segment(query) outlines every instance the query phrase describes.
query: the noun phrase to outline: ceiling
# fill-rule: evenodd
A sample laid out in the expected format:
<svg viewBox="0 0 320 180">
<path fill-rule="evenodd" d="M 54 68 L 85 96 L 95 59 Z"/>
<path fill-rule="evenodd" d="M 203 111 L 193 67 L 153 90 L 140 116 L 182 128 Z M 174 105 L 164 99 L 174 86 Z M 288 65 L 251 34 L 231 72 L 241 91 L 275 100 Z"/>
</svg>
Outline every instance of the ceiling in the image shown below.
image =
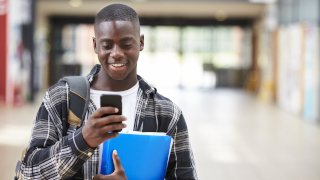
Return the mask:
<svg viewBox="0 0 320 180">
<path fill-rule="evenodd" d="M 113 3 L 122 3 L 130 6 L 138 12 L 139 17 L 172 17 L 195 18 L 214 18 L 218 10 L 220 13 L 221 11 L 225 12 L 228 18 L 246 18 L 253 19 L 261 16 L 264 12 L 266 4 L 256 3 L 250 3 L 246 1 L 205 1 L 187 0 L 183 1 L 179 0 L 169 1 L 158 1 L 154 0 L 150 1 L 141 0 L 129 1 L 106 1 L 98 0 L 82 1 L 82 5 L 78 7 L 71 7 L 68 0 L 39 0 L 37 3 L 37 17 L 44 18 L 50 16 L 89 16 L 94 17 L 101 8 Z"/>
</svg>

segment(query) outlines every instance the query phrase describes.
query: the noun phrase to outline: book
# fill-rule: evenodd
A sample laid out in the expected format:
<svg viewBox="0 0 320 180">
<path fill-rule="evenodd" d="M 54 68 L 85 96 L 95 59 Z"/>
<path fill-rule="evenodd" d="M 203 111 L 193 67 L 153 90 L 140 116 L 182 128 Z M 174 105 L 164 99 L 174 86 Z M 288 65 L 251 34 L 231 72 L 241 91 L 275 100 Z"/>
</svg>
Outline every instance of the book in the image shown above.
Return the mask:
<svg viewBox="0 0 320 180">
<path fill-rule="evenodd" d="M 127 177 L 129 180 L 134 179 L 163 180 L 165 177 L 168 162 L 172 144 L 172 138 L 164 133 L 145 133 L 139 132 L 127 131 L 125 132 L 121 132 L 117 138 L 111 139 L 103 143 L 102 155 L 101 162 L 101 174 L 107 175 L 112 174 L 114 170 L 114 166 L 112 156 L 112 152 L 116 149 L 119 156 Z"/>
</svg>

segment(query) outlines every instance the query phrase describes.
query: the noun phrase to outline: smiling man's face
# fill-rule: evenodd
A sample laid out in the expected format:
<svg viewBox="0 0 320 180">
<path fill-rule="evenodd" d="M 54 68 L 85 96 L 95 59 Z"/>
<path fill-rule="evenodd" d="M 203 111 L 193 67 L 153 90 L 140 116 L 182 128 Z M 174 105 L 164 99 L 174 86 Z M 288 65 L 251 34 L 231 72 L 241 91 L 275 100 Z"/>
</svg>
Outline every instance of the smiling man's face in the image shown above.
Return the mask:
<svg viewBox="0 0 320 180">
<path fill-rule="evenodd" d="M 106 73 L 112 80 L 124 80 L 128 78 L 137 76 L 137 62 L 139 57 L 139 53 L 143 50 L 144 43 L 144 39 L 143 35 L 140 35 L 139 27 L 134 25 L 129 21 L 107 21 L 101 23 L 95 31 L 96 36 L 93 41 L 95 53 L 97 54 L 102 68 Z"/>
</svg>

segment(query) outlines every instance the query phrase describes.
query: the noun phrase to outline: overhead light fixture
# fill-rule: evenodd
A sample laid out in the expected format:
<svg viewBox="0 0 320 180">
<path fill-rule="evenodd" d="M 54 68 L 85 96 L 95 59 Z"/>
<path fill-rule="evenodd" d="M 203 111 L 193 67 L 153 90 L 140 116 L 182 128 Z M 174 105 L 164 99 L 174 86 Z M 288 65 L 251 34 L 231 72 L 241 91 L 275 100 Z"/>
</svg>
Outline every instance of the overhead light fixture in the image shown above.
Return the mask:
<svg viewBox="0 0 320 180">
<path fill-rule="evenodd" d="M 133 0 L 131 1 L 138 2 L 145 2 L 149 0 Z"/>
<path fill-rule="evenodd" d="M 69 3 L 70 6 L 75 7 L 80 7 L 82 4 L 83 3 L 82 0 L 70 0 Z"/>
<path fill-rule="evenodd" d="M 219 21 L 223 21 L 227 19 L 227 13 L 226 12 L 222 10 L 217 10 L 219 11 L 216 11 L 214 15 L 215 19 Z"/>
<path fill-rule="evenodd" d="M 249 0 L 249 2 L 254 3 L 267 3 L 265 4 L 271 3 L 275 3 L 278 1 L 276 0 Z"/>
</svg>

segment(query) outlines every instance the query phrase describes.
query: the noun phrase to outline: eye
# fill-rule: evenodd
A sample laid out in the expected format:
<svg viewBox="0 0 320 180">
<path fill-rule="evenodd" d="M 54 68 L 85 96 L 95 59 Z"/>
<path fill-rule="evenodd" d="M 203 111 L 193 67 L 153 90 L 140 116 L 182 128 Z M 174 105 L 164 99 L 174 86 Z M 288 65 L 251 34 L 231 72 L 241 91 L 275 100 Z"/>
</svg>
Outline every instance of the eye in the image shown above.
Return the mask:
<svg viewBox="0 0 320 180">
<path fill-rule="evenodd" d="M 124 47 L 127 48 L 131 47 L 133 45 L 131 44 L 125 44 Z"/>
<path fill-rule="evenodd" d="M 111 49 L 112 47 L 112 45 L 102 45 L 104 49 Z"/>
</svg>

